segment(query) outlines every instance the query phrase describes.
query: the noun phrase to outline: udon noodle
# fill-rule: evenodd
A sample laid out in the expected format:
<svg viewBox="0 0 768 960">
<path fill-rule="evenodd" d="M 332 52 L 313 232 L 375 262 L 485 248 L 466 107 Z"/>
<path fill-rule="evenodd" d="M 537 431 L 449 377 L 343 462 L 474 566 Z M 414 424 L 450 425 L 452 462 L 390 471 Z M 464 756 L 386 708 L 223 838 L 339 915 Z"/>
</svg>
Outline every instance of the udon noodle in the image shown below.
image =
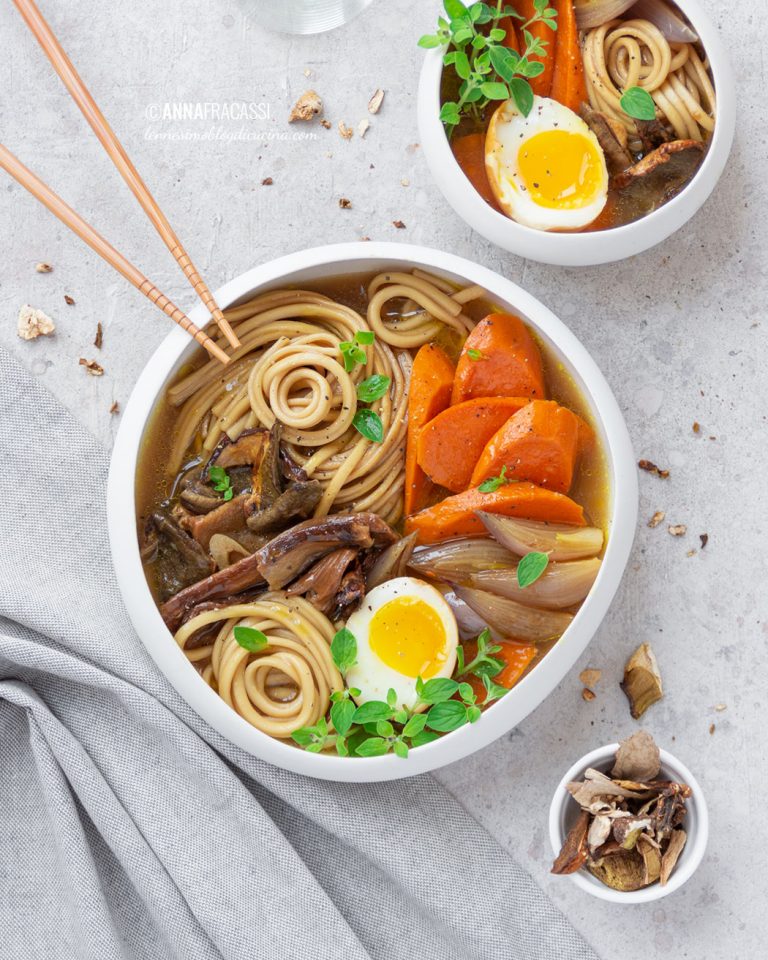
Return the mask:
<svg viewBox="0 0 768 960">
<path fill-rule="evenodd" d="M 330 644 L 336 630 L 328 619 L 303 598 L 287 598 L 283 593 L 273 593 L 253 602 L 202 612 L 183 625 L 174 636 L 178 644 L 203 677 L 238 714 L 262 732 L 279 739 L 286 739 L 298 728 L 315 724 L 328 711 L 331 693 L 343 689 L 343 681 L 331 657 Z M 262 652 L 245 650 L 235 639 L 235 627 L 248 627 L 262 632 L 270 641 Z M 197 632 L 221 624 L 212 643 L 196 647 L 192 639 Z"/>
<path fill-rule="evenodd" d="M 242 343 L 226 372 L 211 361 L 174 385 L 167 394 L 171 404 L 183 405 L 168 466 L 171 475 L 180 469 L 185 453 L 197 444 L 200 455 L 209 455 L 225 435 L 234 441 L 246 429 L 282 423 L 285 448 L 311 479 L 319 480 L 324 491 L 314 516 L 347 510 L 374 512 L 392 524 L 402 515 L 402 504 L 410 351 L 434 339 L 443 329 L 463 339 L 474 324 L 461 310 L 464 304 L 485 294 L 476 285 L 459 290 L 420 271 L 380 274 L 369 283 L 367 317 L 319 293 L 301 290 L 275 290 L 225 312 Z M 357 431 L 352 423 L 358 407 L 357 385 L 375 373 L 390 378 L 390 389 L 371 405 L 382 421 L 383 442 L 372 442 Z M 345 371 L 339 345 L 365 330 L 375 333 L 375 343 L 367 349 L 367 362 Z"/>
<path fill-rule="evenodd" d="M 584 59 L 587 85 L 591 106 L 622 124 L 631 135 L 636 134 L 635 122 L 622 109 L 620 102 L 623 90 L 638 86 L 648 91 L 656 104 L 658 116 L 670 125 L 678 139 L 707 140 L 714 129 L 716 108 L 715 94 L 707 69 L 693 43 L 670 43 L 652 22 L 638 19 L 625 21 L 614 20 L 586 32 L 584 36 Z"/>
</svg>

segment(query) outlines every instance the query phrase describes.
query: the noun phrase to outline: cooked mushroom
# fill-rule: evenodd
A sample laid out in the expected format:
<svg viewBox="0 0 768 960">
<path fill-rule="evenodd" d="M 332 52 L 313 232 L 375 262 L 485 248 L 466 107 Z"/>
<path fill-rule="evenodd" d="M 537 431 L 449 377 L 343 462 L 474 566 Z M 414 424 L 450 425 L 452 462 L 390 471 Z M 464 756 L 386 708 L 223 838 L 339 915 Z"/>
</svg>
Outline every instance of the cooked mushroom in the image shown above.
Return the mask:
<svg viewBox="0 0 768 960">
<path fill-rule="evenodd" d="M 214 566 L 212 561 L 200 545 L 169 516 L 156 511 L 150 518 L 145 529 L 145 540 L 146 552 L 153 557 L 146 562 L 151 566 L 159 596 L 165 599 L 212 572 Z"/>
<path fill-rule="evenodd" d="M 627 132 L 624 126 L 584 103 L 581 108 L 581 116 L 594 133 L 605 155 L 608 170 L 610 174 L 617 174 L 625 170 L 632 165 L 632 157 L 627 147 Z"/>
<path fill-rule="evenodd" d="M 217 508 L 204 514 L 192 518 L 187 521 L 186 526 L 190 533 L 201 546 L 207 550 L 212 536 L 216 534 L 234 534 L 243 529 L 245 525 L 245 517 L 244 508 L 248 497 L 248 493 L 242 493 L 228 501 L 221 502 Z"/>
<path fill-rule="evenodd" d="M 649 121 L 639 120 L 635 120 L 635 125 L 642 145 L 643 153 L 648 154 L 661 145 L 673 140 L 674 136 L 660 119 L 656 118 Z"/>
<path fill-rule="evenodd" d="M 648 213 L 661 206 L 678 193 L 680 189 L 692 179 L 704 155 L 705 143 L 692 140 L 677 140 L 662 144 L 635 164 L 613 177 L 612 185 L 626 197 L 630 197 L 634 206 Z"/>
<path fill-rule="evenodd" d="M 307 520 L 276 537 L 257 553 L 260 569 L 271 589 L 280 589 L 297 577 L 321 557 L 340 547 L 351 547 L 366 549 L 375 546 L 384 547 L 395 541 L 398 537 L 384 520 L 372 513 L 352 514 L 331 516 L 321 520 Z"/>
<path fill-rule="evenodd" d="M 273 531 L 286 526 L 294 520 L 309 517 L 322 497 L 322 487 L 318 480 L 293 481 L 269 506 L 247 516 L 246 522 L 250 530 L 257 532 Z"/>
<path fill-rule="evenodd" d="M 335 550 L 319 560 L 287 588 L 286 593 L 290 596 L 302 595 L 320 611 L 327 614 L 331 612 L 335 605 L 335 599 L 341 588 L 343 578 L 350 565 L 358 556 L 357 549 L 344 547 Z"/>
</svg>

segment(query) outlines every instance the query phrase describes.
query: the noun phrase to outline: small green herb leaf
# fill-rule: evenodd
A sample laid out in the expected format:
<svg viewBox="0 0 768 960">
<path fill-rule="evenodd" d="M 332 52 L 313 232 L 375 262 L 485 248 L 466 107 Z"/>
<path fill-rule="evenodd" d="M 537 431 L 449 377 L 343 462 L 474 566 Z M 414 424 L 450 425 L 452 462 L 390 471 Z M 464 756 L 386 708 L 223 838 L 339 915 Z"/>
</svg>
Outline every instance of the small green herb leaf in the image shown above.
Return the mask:
<svg viewBox="0 0 768 960">
<path fill-rule="evenodd" d="M 482 712 L 480 708 L 476 705 L 472 705 L 467 707 L 467 720 L 471 723 L 475 723 L 480 717 Z"/>
<path fill-rule="evenodd" d="M 354 722 L 360 724 L 375 723 L 381 720 L 388 720 L 392 714 L 392 710 L 387 703 L 380 701 L 369 701 L 356 708 L 354 716 Z"/>
<path fill-rule="evenodd" d="M 363 365 L 367 363 L 367 356 L 364 349 L 353 341 L 340 341 L 339 348 L 342 355 L 345 371 L 350 372 L 354 369 L 356 365 Z"/>
<path fill-rule="evenodd" d="M 486 690 L 486 695 L 484 703 L 488 704 L 494 700 L 499 699 L 509 692 L 508 688 L 496 683 L 489 676 L 483 675 L 482 680 Z"/>
<path fill-rule="evenodd" d="M 380 737 L 369 737 L 358 745 L 355 752 L 358 756 L 365 757 L 379 756 L 387 753 L 389 749 L 390 745 L 388 741 Z"/>
<path fill-rule="evenodd" d="M 352 725 L 355 714 L 357 708 L 353 701 L 345 699 L 333 704 L 331 708 L 330 715 L 331 722 L 339 735 L 344 736 L 349 732 Z"/>
<path fill-rule="evenodd" d="M 215 465 L 208 468 L 208 475 L 214 490 L 223 494 L 223 499 L 227 501 L 231 500 L 234 494 L 231 485 L 231 481 L 225 469 Z"/>
<path fill-rule="evenodd" d="M 545 553 L 533 551 L 521 558 L 517 568 L 517 580 L 518 584 L 521 589 L 530 585 L 540 578 L 545 571 L 549 562 L 549 556 Z"/>
<path fill-rule="evenodd" d="M 267 646 L 269 642 L 267 636 L 261 631 L 257 629 L 245 626 L 235 626 L 233 633 L 236 641 L 242 648 L 250 652 L 259 652 Z"/>
<path fill-rule="evenodd" d="M 428 712 L 426 725 L 432 730 L 440 732 L 450 732 L 467 723 L 467 707 L 457 700 L 447 700 L 447 701 L 435 704 Z"/>
<path fill-rule="evenodd" d="M 353 425 L 358 432 L 364 437 L 370 441 L 376 443 L 382 443 L 384 436 L 384 431 L 382 422 L 378 414 L 374 411 L 368 408 L 358 409 L 353 418 Z"/>
<path fill-rule="evenodd" d="M 394 727 L 388 720 L 381 720 L 376 722 L 376 731 L 379 736 L 386 737 L 390 737 L 394 735 Z"/>
<path fill-rule="evenodd" d="M 414 736 L 411 740 L 411 747 L 419 747 L 438 739 L 438 734 L 424 729 L 423 731 Z"/>
<path fill-rule="evenodd" d="M 490 100 L 504 100 L 509 99 L 510 91 L 506 83 L 495 81 L 488 81 L 481 84 L 480 90 L 483 96 Z"/>
<path fill-rule="evenodd" d="M 334 636 L 331 643 L 331 654 L 335 664 L 339 671 L 343 674 L 347 672 L 356 662 L 357 656 L 357 642 L 353 633 L 345 627 L 337 632 Z"/>
<path fill-rule="evenodd" d="M 422 731 L 426 724 L 426 714 L 416 714 L 409 718 L 403 727 L 402 736 L 410 738 L 414 737 Z"/>
<path fill-rule="evenodd" d="M 520 112 L 524 117 L 528 117 L 533 107 L 533 92 L 529 83 L 521 77 L 513 77 L 509 82 L 510 91 L 516 105 Z"/>
<path fill-rule="evenodd" d="M 391 382 L 391 378 L 381 374 L 374 374 L 361 382 L 357 387 L 357 394 L 359 401 L 367 403 L 371 403 L 379 399 L 387 393 Z"/>
<path fill-rule="evenodd" d="M 314 733 L 312 728 L 301 728 L 294 731 L 291 735 L 292 739 L 300 746 L 305 747 L 314 742 Z"/>
<path fill-rule="evenodd" d="M 502 486 L 516 481 L 506 478 L 506 466 L 503 466 L 498 476 L 488 478 L 480 484 L 478 489 L 483 493 L 492 493 L 497 491 Z"/>
<path fill-rule="evenodd" d="M 425 49 L 430 49 L 440 47 L 446 42 L 447 38 L 445 39 L 438 35 L 423 35 L 418 41 L 418 46 Z"/>
<path fill-rule="evenodd" d="M 355 341 L 361 345 L 372 345 L 375 341 L 376 336 L 374 331 L 356 331 L 355 336 Z"/>
<path fill-rule="evenodd" d="M 472 361 L 478 361 L 482 360 L 487 359 L 486 355 L 481 352 L 481 351 L 474 348 L 470 348 L 467 352 L 467 357 Z"/>
<path fill-rule="evenodd" d="M 627 115 L 635 119 L 643 121 L 650 121 L 655 119 L 656 115 L 656 111 L 655 104 L 651 95 L 648 91 L 640 87 L 635 86 L 627 89 L 620 99 L 620 103 L 623 110 Z"/>
<path fill-rule="evenodd" d="M 436 704 L 448 700 L 455 694 L 460 685 L 454 680 L 449 678 L 434 678 L 425 682 L 419 695 L 420 699 L 427 704 Z"/>
<path fill-rule="evenodd" d="M 409 752 L 408 747 L 402 739 L 398 738 L 393 741 L 392 746 L 394 752 L 400 759 L 407 759 Z"/>
</svg>

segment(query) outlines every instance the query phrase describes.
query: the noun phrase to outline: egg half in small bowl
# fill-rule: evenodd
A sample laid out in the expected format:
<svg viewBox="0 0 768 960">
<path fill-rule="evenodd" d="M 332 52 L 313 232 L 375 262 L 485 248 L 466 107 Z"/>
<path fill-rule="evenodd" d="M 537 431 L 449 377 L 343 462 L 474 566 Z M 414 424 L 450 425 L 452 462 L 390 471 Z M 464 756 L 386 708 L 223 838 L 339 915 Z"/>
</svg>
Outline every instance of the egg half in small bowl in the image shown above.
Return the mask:
<svg viewBox="0 0 768 960">
<path fill-rule="evenodd" d="M 607 201 L 609 181 L 604 153 L 595 135 L 583 120 L 572 111 L 554 100 L 535 96 L 531 112 L 525 118 L 512 99 L 503 102 L 494 113 L 488 128 L 485 144 L 485 163 L 489 182 L 499 205 L 507 215 L 519 223 L 539 230 L 562 231 L 582 229 L 594 221 L 602 211 Z"/>
<path fill-rule="evenodd" d="M 417 678 L 427 679 L 452 676 L 457 658 L 458 632 L 454 615 L 442 595 L 431 585 L 412 577 L 399 577 L 377 586 L 366 595 L 359 609 L 350 616 L 346 626 L 354 634 L 357 641 L 357 663 L 346 672 L 347 687 L 360 689 L 361 693 L 355 698 L 358 704 L 373 700 L 386 700 L 389 688 L 396 690 L 398 706 L 414 709 L 418 700 L 416 689 Z"/>
</svg>

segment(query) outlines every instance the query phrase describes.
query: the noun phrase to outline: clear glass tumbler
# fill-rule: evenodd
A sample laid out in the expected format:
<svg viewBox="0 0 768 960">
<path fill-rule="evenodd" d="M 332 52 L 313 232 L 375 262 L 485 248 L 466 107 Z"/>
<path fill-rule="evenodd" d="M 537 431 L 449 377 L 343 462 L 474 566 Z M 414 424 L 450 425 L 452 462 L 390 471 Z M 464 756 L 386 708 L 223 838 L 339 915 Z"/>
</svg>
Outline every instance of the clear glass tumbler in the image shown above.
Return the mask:
<svg viewBox="0 0 768 960">
<path fill-rule="evenodd" d="M 370 5 L 373 0 L 251 0 L 253 7 L 258 13 L 259 21 L 266 29 L 276 32 L 291 34 L 312 34 L 324 32 L 346 24 Z"/>
</svg>

